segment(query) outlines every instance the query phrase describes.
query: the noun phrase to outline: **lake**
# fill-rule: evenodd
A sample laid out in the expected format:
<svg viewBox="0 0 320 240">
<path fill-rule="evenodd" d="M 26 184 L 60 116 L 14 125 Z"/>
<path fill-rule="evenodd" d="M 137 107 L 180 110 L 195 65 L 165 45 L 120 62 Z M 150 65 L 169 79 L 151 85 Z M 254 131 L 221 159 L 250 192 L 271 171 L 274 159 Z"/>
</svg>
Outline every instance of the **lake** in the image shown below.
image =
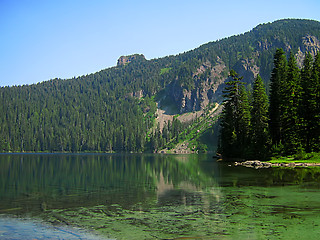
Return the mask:
<svg viewBox="0 0 320 240">
<path fill-rule="evenodd" d="M 112 154 L 0 154 L 0 239 L 291 239 L 295 238 L 306 239 L 316 239 L 320 233 L 320 168 L 308 168 L 284 169 L 280 168 L 258 169 L 231 166 L 226 163 L 218 163 L 209 155 Z"/>
</svg>

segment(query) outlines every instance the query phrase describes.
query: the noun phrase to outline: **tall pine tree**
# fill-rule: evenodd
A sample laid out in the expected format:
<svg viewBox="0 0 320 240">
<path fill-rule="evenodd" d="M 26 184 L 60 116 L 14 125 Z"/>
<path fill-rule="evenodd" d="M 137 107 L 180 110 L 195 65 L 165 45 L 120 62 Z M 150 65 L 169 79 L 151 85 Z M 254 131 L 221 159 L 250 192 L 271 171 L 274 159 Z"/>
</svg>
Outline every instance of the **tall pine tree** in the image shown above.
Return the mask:
<svg viewBox="0 0 320 240">
<path fill-rule="evenodd" d="M 269 136 L 269 132 L 268 119 L 269 121 L 268 113 L 268 109 L 269 105 L 268 101 L 268 97 L 266 93 L 265 87 L 261 78 L 259 74 L 253 84 L 252 102 L 251 117 L 251 147 L 252 157 L 258 159 L 267 159 L 270 143 Z"/>
<path fill-rule="evenodd" d="M 299 131 L 301 122 L 299 116 L 298 112 L 298 108 L 300 101 L 301 94 L 300 75 L 300 71 L 297 66 L 296 59 L 291 51 L 289 58 L 286 79 L 287 80 L 283 83 L 282 96 L 281 103 L 282 101 L 282 115 L 281 119 L 282 125 L 282 141 L 284 146 L 284 150 L 286 154 L 293 154 L 297 152 L 301 144 L 300 145 Z"/>
<path fill-rule="evenodd" d="M 318 52 L 315 57 L 313 64 L 312 75 L 312 80 L 314 84 L 315 96 L 316 103 L 314 115 L 314 125 L 315 123 L 312 139 L 312 150 L 315 151 L 320 151 L 320 52 Z"/>
<path fill-rule="evenodd" d="M 307 152 L 311 152 L 313 149 L 312 145 L 314 141 L 315 128 L 317 124 L 315 121 L 317 120 L 315 114 L 317 111 L 317 90 L 316 83 L 312 75 L 313 67 L 313 59 L 310 53 L 307 53 L 304 60 L 303 64 L 303 68 L 301 70 L 301 75 L 302 97 L 300 107 L 300 114 L 302 121 L 302 128 L 300 133 L 300 137 L 303 141 L 303 146 Z"/>
<path fill-rule="evenodd" d="M 241 154 L 240 152 L 241 157 L 245 158 L 248 156 L 248 152 L 250 143 L 250 139 L 249 135 L 250 131 L 250 121 L 251 117 L 250 110 L 250 105 L 248 99 L 248 94 L 243 84 L 242 83 L 239 87 L 239 100 L 236 115 L 237 120 L 236 118 L 237 127 L 236 125 L 237 139 L 237 144 L 240 148 Z"/>
<path fill-rule="evenodd" d="M 269 125 L 272 142 L 275 146 L 281 142 L 282 128 L 282 104 L 284 84 L 286 80 L 287 76 L 287 62 L 286 58 L 285 53 L 282 49 L 277 49 L 274 58 L 274 68 L 273 68 L 270 81 L 271 81 L 270 86 L 270 101 L 269 112 L 270 120 Z"/>
<path fill-rule="evenodd" d="M 224 101 L 224 108 L 221 117 L 220 150 L 224 157 L 245 157 L 245 152 L 248 142 L 248 137 L 250 125 L 250 113 L 249 109 L 248 98 L 244 89 L 242 79 L 234 70 L 231 70 L 230 73 L 232 80 L 226 82 L 226 86 L 225 91 L 223 91 L 225 100 Z"/>
</svg>

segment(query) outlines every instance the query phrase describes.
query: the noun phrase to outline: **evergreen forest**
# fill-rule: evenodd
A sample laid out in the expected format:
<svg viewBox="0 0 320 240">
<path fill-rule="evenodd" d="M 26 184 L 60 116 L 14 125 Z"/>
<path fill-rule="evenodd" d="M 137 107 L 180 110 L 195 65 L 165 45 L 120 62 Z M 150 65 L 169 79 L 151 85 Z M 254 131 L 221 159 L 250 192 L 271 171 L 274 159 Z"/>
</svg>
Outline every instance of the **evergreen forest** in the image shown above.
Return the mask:
<svg viewBox="0 0 320 240">
<path fill-rule="evenodd" d="M 266 159 L 272 156 L 278 156 L 301 155 L 305 153 L 320 152 L 320 52 L 313 58 L 310 53 L 306 53 L 301 70 L 298 68 L 296 60 L 292 51 L 289 55 L 288 59 L 282 48 L 276 50 L 274 57 L 274 67 L 271 74 L 270 83 L 270 94 L 268 98 L 264 84 L 259 74 L 254 81 L 252 91 L 247 91 L 243 79 L 233 70 L 229 71 L 231 79 L 226 83 L 226 87 L 224 93 L 224 106 L 221 118 L 220 152 L 227 158 L 260 159 Z"/>
<path fill-rule="evenodd" d="M 224 94 L 226 100 L 222 126 L 228 131 L 226 119 L 234 110 L 230 100 L 236 98 L 245 105 L 239 105 L 235 130 L 230 133 L 222 133 L 223 138 L 230 138 L 231 155 L 244 156 L 248 153 L 267 156 L 269 146 L 282 153 L 293 153 L 300 150 L 317 151 L 317 138 L 319 111 L 318 90 L 315 83 L 319 82 L 318 55 L 314 60 L 315 50 L 320 49 L 320 22 L 311 20 L 285 19 L 259 25 L 250 31 L 242 34 L 207 43 L 191 51 L 161 58 L 148 60 L 140 54 L 120 58 L 117 65 L 92 74 L 66 79 L 54 79 L 30 85 L 0 87 L 0 152 L 156 152 L 167 146 L 172 147 L 185 137 L 194 138 L 199 129 L 190 127 L 199 124 L 197 120 L 187 123 L 180 122 L 176 116 L 201 110 L 205 111 L 209 106 L 222 103 Z M 160 106 L 164 109 L 171 107 L 175 118 L 160 129 L 157 118 L 157 110 Z M 209 124 L 204 127 L 206 131 L 213 134 L 215 126 Z M 234 82 L 226 82 L 231 69 Z M 262 147 L 260 152 L 252 152 L 254 145 Z M 290 52 L 296 54 L 287 61 L 285 56 Z M 207 117 L 202 117 L 202 127 L 205 121 L 212 121 Z M 300 57 L 309 51 L 302 64 Z M 199 150 L 206 148 L 202 144 L 197 144 Z M 246 137 L 253 132 L 256 129 L 251 140 Z M 279 59 L 273 60 L 276 51 Z M 223 93 L 225 82 L 228 89 Z M 223 154 L 227 147 L 222 144 Z M 248 96 L 246 90 L 252 92 Z M 281 47 L 284 52 L 279 53 Z M 238 143 L 241 148 L 235 147 Z M 257 72 L 260 77 L 256 78 Z"/>
</svg>

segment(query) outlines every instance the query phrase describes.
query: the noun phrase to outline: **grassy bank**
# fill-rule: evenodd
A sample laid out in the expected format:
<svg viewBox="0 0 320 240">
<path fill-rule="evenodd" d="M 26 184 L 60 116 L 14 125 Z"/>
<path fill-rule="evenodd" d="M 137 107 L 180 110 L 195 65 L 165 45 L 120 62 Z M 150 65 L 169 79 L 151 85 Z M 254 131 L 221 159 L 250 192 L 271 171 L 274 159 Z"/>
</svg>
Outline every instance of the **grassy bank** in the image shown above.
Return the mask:
<svg viewBox="0 0 320 240">
<path fill-rule="evenodd" d="M 291 162 L 300 163 L 320 163 L 320 153 L 316 153 L 312 152 L 314 153 L 300 153 L 293 156 L 279 157 L 271 157 L 273 158 L 269 161 L 267 162 L 274 163 L 293 163 Z"/>
</svg>

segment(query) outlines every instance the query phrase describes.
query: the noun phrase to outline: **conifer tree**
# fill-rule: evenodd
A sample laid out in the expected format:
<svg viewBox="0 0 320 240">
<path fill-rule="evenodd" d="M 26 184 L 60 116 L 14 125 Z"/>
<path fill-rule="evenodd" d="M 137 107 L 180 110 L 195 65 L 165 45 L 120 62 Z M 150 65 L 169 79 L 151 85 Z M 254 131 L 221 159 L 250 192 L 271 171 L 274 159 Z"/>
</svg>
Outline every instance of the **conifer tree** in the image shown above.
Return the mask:
<svg viewBox="0 0 320 240">
<path fill-rule="evenodd" d="M 287 77 L 286 78 L 287 72 L 287 62 L 286 58 L 285 53 L 282 49 L 277 49 L 274 58 L 274 67 L 271 74 L 270 93 L 270 101 L 269 112 L 270 120 L 269 124 L 271 140 L 274 145 L 281 143 L 282 118 L 282 104 L 283 94 L 282 90 Z"/>
<path fill-rule="evenodd" d="M 312 150 L 315 151 L 320 151 L 320 52 L 318 52 L 315 57 L 313 64 L 312 74 L 312 78 L 314 85 L 315 93 L 315 97 L 316 103 L 314 115 L 314 124 L 315 124 L 312 138 L 313 138 Z"/>
<path fill-rule="evenodd" d="M 226 86 L 225 91 L 223 91 L 225 100 L 224 101 L 224 108 L 221 117 L 220 150 L 225 157 L 244 157 L 245 153 L 246 144 L 248 143 L 248 137 L 250 122 L 250 113 L 248 101 L 248 98 L 244 89 L 242 79 L 234 70 L 231 70 L 230 73 L 232 80 L 226 82 Z"/>
<path fill-rule="evenodd" d="M 299 126 L 301 122 L 299 118 L 298 109 L 301 93 L 301 89 L 299 71 L 295 58 L 291 51 L 289 59 L 286 80 L 283 84 L 282 95 L 282 118 L 281 116 L 282 124 L 282 137 L 284 148 L 286 154 L 292 154 L 296 153 L 300 146 L 300 142 L 299 133 L 300 126 Z"/>
<path fill-rule="evenodd" d="M 251 117 L 250 110 L 250 105 L 248 99 L 248 94 L 243 84 L 242 83 L 239 87 L 239 99 L 238 106 L 236 112 L 236 118 L 237 127 L 236 125 L 237 139 L 237 145 L 239 146 L 241 153 L 240 152 L 241 157 L 246 157 L 248 156 L 248 152 L 250 141 L 249 135 L 250 129 L 250 121 Z"/>
<path fill-rule="evenodd" d="M 268 149 L 270 145 L 269 137 L 268 114 L 268 106 L 269 108 L 268 98 L 266 92 L 265 87 L 261 78 L 259 74 L 253 84 L 252 104 L 251 117 L 251 141 L 252 157 L 259 159 L 265 159 L 268 154 Z"/>
<path fill-rule="evenodd" d="M 234 119 L 234 113 L 233 109 L 234 107 L 230 99 L 224 102 L 223 110 L 221 115 L 221 119 L 220 126 L 221 126 L 220 135 L 219 152 L 225 157 L 234 157 L 236 154 L 236 146 L 237 138 L 235 130 Z"/>
<path fill-rule="evenodd" d="M 313 59 L 310 53 L 306 53 L 301 72 L 301 77 L 302 95 L 300 107 L 300 114 L 302 121 L 302 128 L 300 134 L 301 139 L 303 139 L 303 146 L 307 152 L 312 152 L 312 144 L 314 136 L 315 127 L 317 124 L 315 121 L 317 120 L 316 116 L 317 108 L 317 99 L 316 95 L 317 95 L 316 84 L 315 80 L 312 75 L 313 65 Z"/>
</svg>

